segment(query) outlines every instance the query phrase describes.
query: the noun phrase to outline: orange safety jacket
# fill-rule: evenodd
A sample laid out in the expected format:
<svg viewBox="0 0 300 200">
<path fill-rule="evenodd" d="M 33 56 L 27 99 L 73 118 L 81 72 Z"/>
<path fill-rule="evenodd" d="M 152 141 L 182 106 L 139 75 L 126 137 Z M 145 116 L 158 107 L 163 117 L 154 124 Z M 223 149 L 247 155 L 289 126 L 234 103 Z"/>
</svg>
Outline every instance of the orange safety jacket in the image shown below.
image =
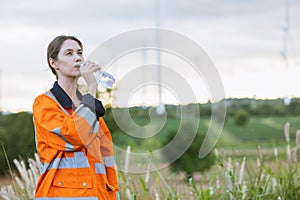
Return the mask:
<svg viewBox="0 0 300 200">
<path fill-rule="evenodd" d="M 34 199 L 39 200 L 64 200 L 69 199 L 80 200 L 111 200 L 119 199 L 117 174 L 115 166 L 112 139 L 109 131 L 102 117 L 104 113 L 104 109 L 101 102 L 88 94 L 82 96 L 78 91 L 78 97 L 83 99 L 81 103 L 77 108 L 74 108 L 72 101 L 59 85 L 55 82 L 53 88 L 49 91 L 36 97 L 33 106 L 33 118 L 35 129 L 37 151 L 41 162 L 41 174 L 37 185 Z"/>
</svg>

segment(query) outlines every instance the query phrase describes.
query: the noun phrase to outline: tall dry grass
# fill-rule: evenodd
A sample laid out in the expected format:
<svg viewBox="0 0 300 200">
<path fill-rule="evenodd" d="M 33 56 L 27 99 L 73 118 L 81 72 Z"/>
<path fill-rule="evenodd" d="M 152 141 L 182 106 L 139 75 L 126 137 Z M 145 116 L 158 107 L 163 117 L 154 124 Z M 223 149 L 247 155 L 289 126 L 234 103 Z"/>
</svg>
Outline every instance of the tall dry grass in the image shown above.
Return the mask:
<svg viewBox="0 0 300 200">
<path fill-rule="evenodd" d="M 258 145 L 257 152 L 257 158 L 255 162 L 247 159 L 247 152 L 245 152 L 245 157 L 241 160 L 228 156 L 221 150 L 215 150 L 216 158 L 216 164 L 208 171 L 187 180 L 180 174 L 171 173 L 166 170 L 159 170 L 142 174 L 131 174 L 120 171 L 119 173 L 120 193 L 121 199 L 137 200 L 141 199 L 145 200 L 176 199 L 192 200 L 196 199 L 207 200 L 267 200 L 271 199 L 282 200 L 296 200 L 300 199 L 300 173 L 297 152 L 300 147 L 300 129 L 296 133 L 296 145 L 292 147 L 290 141 L 289 122 L 284 127 L 284 134 L 287 142 L 286 153 L 280 156 L 276 146 L 273 151 L 273 160 L 266 159 L 262 149 Z M 28 169 L 23 160 L 13 160 L 17 169 L 16 173 L 11 172 L 12 184 L 1 186 L 0 191 L 0 198 L 7 200 L 16 199 L 24 200 L 33 199 L 35 185 L 40 173 L 39 168 L 39 160 L 36 154 L 34 159 L 28 159 Z M 129 153 L 125 159 L 127 166 L 130 161 Z M 126 151 L 130 151 L 130 146 Z"/>
</svg>

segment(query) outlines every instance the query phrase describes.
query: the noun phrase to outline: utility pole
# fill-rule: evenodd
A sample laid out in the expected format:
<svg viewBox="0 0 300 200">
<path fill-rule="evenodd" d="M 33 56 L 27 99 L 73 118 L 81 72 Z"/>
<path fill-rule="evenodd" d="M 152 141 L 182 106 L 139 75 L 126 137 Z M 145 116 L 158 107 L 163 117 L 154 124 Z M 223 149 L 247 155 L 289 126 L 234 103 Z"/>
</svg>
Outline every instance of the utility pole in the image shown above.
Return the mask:
<svg viewBox="0 0 300 200">
<path fill-rule="evenodd" d="M 285 0 L 284 3 L 284 20 L 285 24 L 283 30 L 284 34 L 283 39 L 283 47 L 282 56 L 284 60 L 285 66 L 285 81 L 289 81 L 288 75 L 289 69 L 289 0 Z M 290 99 L 287 93 L 284 98 L 284 103 L 285 105 L 289 105 L 291 100 Z"/>
<path fill-rule="evenodd" d="M 158 90 L 158 98 L 159 104 L 157 108 L 156 109 L 156 113 L 160 115 L 164 114 L 165 112 L 165 107 L 163 103 L 162 102 L 162 98 L 161 81 L 161 60 L 160 43 L 160 34 L 159 30 L 160 26 L 160 11 L 159 0 L 155 0 L 156 6 L 156 33 L 157 51 L 157 72 Z"/>
<path fill-rule="evenodd" d="M 288 46 L 289 42 L 289 0 L 285 0 L 284 11 L 284 18 L 285 24 L 283 29 L 284 35 L 284 43 L 283 47 L 282 56 L 285 62 L 285 68 L 286 72 L 288 72 L 289 66 L 289 44 Z"/>
<path fill-rule="evenodd" d="M 142 61 L 144 67 L 147 63 L 147 58 L 146 45 L 147 47 L 146 43 L 146 41 L 143 46 L 142 52 L 140 53 L 142 53 L 141 57 L 142 55 Z M 146 87 L 145 85 L 142 89 L 142 93 L 143 99 L 142 97 L 142 102 L 141 102 L 144 109 L 146 107 L 146 103 L 145 98 L 147 93 L 146 89 L 148 89 L 144 87 Z M 143 73 L 141 76 L 142 80 L 146 80 L 144 79 L 145 74 Z"/>
</svg>

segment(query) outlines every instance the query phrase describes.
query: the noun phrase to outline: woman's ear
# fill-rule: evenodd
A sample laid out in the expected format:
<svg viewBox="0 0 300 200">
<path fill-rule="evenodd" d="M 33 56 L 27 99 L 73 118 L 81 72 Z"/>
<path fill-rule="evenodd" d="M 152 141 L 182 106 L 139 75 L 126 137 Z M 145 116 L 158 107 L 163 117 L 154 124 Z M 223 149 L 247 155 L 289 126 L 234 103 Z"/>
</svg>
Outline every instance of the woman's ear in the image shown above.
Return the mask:
<svg viewBox="0 0 300 200">
<path fill-rule="evenodd" d="M 58 70 L 59 69 L 57 64 L 56 60 L 52 59 L 54 58 L 49 58 L 49 62 L 52 68 L 55 68 L 53 69 Z"/>
</svg>

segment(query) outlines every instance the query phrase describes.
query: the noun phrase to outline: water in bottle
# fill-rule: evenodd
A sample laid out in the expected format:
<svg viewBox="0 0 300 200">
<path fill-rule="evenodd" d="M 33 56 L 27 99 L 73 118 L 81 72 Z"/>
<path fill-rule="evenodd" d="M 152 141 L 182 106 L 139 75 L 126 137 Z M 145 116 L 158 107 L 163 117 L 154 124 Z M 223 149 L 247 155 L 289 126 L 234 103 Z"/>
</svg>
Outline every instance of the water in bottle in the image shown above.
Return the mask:
<svg viewBox="0 0 300 200">
<path fill-rule="evenodd" d="M 96 81 L 97 81 L 99 85 L 100 84 L 105 88 L 109 88 L 109 89 L 113 88 L 113 86 L 115 82 L 115 78 L 110 74 L 106 72 L 101 70 L 98 70 L 94 72 Z"/>
<path fill-rule="evenodd" d="M 105 88 L 111 89 L 111 87 L 112 89 L 115 83 L 115 79 L 112 75 L 107 72 L 100 70 L 98 70 L 94 72 L 95 80 L 96 78 L 97 83 L 101 85 Z M 78 62 L 77 64 L 79 68 L 80 67 L 81 63 L 82 62 Z"/>
</svg>

